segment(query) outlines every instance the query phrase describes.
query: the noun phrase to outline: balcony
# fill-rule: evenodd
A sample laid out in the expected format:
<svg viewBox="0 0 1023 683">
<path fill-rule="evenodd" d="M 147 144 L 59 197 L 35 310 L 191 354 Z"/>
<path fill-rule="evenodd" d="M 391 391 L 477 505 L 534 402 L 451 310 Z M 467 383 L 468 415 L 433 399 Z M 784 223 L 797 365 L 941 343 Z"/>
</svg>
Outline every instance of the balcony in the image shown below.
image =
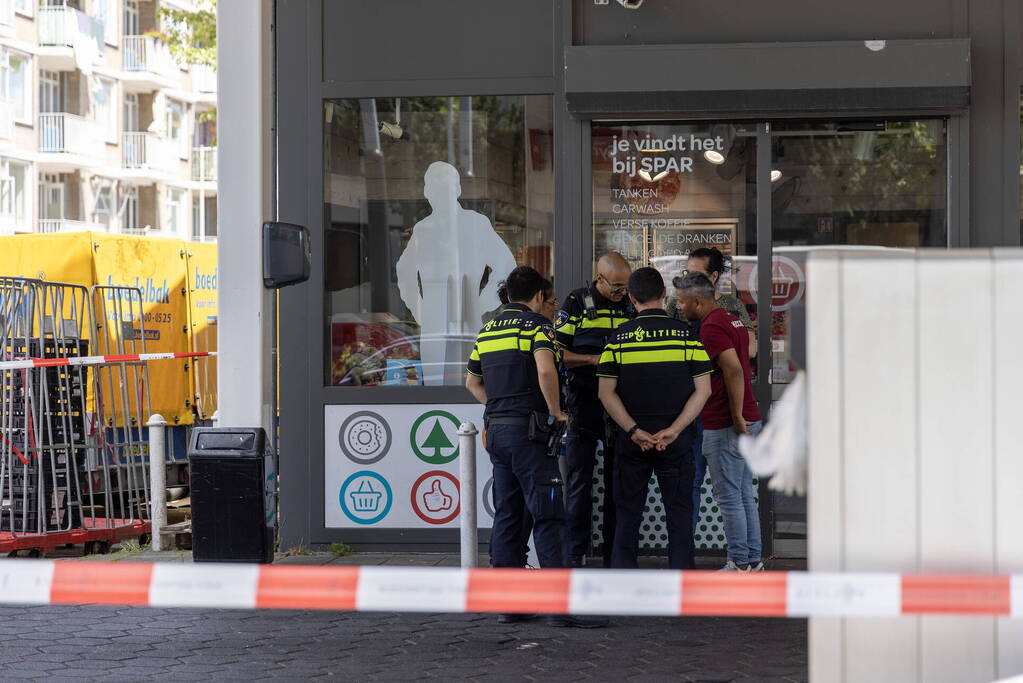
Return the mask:
<svg viewBox="0 0 1023 683">
<path fill-rule="evenodd" d="M 216 182 L 217 178 L 217 147 L 197 147 L 192 149 L 191 159 L 192 175 L 192 180 L 196 182 Z"/>
<path fill-rule="evenodd" d="M 49 47 L 74 48 L 83 44 L 80 39 L 85 38 L 94 43 L 98 52 L 97 58 L 102 55 L 105 48 L 104 37 L 104 25 L 85 13 L 69 7 L 44 7 L 36 7 L 37 14 L 36 21 L 38 28 L 38 41 L 40 46 Z"/>
<path fill-rule="evenodd" d="M 73 232 L 92 231 L 105 232 L 106 228 L 102 224 L 66 219 L 40 219 L 38 222 L 38 233 L 58 233 Z"/>
<path fill-rule="evenodd" d="M 130 35 L 123 37 L 123 56 L 124 84 L 128 92 L 141 92 L 160 87 L 179 87 L 180 68 L 172 56 L 166 44 L 151 36 Z"/>
<path fill-rule="evenodd" d="M 123 134 L 122 148 L 122 160 L 124 168 L 162 173 L 174 173 L 178 168 L 180 161 L 173 142 L 162 138 L 152 133 L 140 132 L 129 132 Z"/>
<path fill-rule="evenodd" d="M 102 138 L 92 121 L 75 115 L 64 113 L 46 113 L 39 116 L 40 152 L 47 154 L 65 154 L 98 158 L 102 156 L 103 148 Z"/>
</svg>

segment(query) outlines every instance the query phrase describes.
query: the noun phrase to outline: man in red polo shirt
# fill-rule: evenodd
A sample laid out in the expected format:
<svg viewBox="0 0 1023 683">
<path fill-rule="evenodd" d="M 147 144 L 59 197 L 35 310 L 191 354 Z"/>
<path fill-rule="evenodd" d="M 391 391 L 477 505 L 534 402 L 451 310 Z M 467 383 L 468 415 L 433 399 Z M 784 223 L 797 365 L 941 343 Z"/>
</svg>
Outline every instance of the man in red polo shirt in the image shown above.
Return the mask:
<svg viewBox="0 0 1023 683">
<path fill-rule="evenodd" d="M 703 449 L 711 475 L 714 497 L 723 514 L 728 558 L 723 571 L 763 571 L 762 546 L 759 516 L 752 485 L 752 472 L 739 451 L 738 442 L 741 434 L 759 434 L 762 425 L 760 412 L 752 391 L 748 332 L 740 319 L 721 308 L 715 299 L 714 285 L 705 274 L 693 272 L 686 275 L 678 283 L 678 299 L 686 319 L 700 321 L 699 336 L 713 364 L 711 383 L 712 393 L 701 414 L 704 431 Z"/>
</svg>

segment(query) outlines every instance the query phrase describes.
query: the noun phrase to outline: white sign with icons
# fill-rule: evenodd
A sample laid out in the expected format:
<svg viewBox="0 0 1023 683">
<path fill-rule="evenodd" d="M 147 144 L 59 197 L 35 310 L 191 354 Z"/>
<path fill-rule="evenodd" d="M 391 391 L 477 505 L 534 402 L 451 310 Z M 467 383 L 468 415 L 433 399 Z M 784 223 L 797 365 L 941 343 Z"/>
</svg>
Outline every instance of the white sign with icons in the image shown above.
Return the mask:
<svg viewBox="0 0 1023 683">
<path fill-rule="evenodd" d="M 462 500 L 458 478 L 460 451 L 458 429 L 462 422 L 471 421 L 481 433 L 476 439 L 477 481 L 477 517 L 480 528 L 489 528 L 493 520 L 493 500 L 483 498 L 492 495 L 492 468 L 482 440 L 483 406 L 471 404 L 413 405 L 387 405 L 325 406 L 325 527 L 330 528 L 446 528 L 458 526 Z"/>
</svg>

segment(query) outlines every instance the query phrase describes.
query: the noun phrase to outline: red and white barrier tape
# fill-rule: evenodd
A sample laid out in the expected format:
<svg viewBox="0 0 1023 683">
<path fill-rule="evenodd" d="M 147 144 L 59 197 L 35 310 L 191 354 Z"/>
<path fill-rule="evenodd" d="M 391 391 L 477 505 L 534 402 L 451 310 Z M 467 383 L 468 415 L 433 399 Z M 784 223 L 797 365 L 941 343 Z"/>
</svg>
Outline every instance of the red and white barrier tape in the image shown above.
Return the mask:
<svg viewBox="0 0 1023 683">
<path fill-rule="evenodd" d="M 664 616 L 688 615 L 801 617 L 814 616 L 987 615 L 1023 618 L 1023 576 L 979 576 L 768 572 L 752 574 L 694 571 L 548 570 L 314 566 L 156 563 L 84 563 L 72 561 L 0 560 L 0 604 L 119 604 L 160 607 L 255 608 L 415 612 L 505 612 Z"/>
<path fill-rule="evenodd" d="M 0 370 L 24 369 L 42 367 L 87 366 L 126 362 L 142 362 L 158 360 L 195 358 L 216 356 L 218 352 L 183 352 L 181 353 L 152 353 L 100 356 L 90 356 L 55 358 L 36 358 L 0 361 Z"/>
</svg>

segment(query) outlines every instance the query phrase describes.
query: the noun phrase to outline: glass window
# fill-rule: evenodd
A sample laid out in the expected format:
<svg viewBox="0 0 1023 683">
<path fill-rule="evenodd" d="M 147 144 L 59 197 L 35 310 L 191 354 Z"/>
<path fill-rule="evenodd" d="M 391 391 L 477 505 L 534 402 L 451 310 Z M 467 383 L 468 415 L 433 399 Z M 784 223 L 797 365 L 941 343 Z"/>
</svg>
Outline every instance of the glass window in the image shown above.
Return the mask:
<svg viewBox="0 0 1023 683">
<path fill-rule="evenodd" d="M 29 71 L 30 61 L 28 56 L 18 53 L 9 52 L 7 57 L 8 65 L 8 95 L 14 111 L 14 118 L 19 121 L 27 121 L 31 115 L 31 106 L 29 101 L 30 93 L 30 76 Z"/>
<path fill-rule="evenodd" d="M 184 221 L 186 217 L 185 196 L 185 191 L 177 188 L 167 188 L 167 201 L 166 210 L 167 219 L 165 231 L 177 235 L 184 235 Z"/>
<path fill-rule="evenodd" d="M 94 0 L 93 6 L 95 20 L 103 26 L 104 40 L 107 44 L 116 45 L 117 41 L 117 22 L 114 17 L 114 0 Z"/>
<path fill-rule="evenodd" d="M 62 108 L 61 87 L 61 80 L 59 72 L 47 70 L 40 70 L 39 74 L 40 108 L 40 113 L 49 113 L 60 112 Z"/>
<path fill-rule="evenodd" d="M 772 132 L 773 261 L 771 302 L 772 314 L 772 384 L 785 384 L 793 379 L 795 368 L 789 363 L 790 308 L 804 297 L 806 253 L 816 248 L 839 246 L 858 249 L 947 247 L 947 164 L 946 121 L 938 119 L 896 121 L 881 120 L 786 122 L 775 125 Z M 753 273 L 749 285 L 755 290 L 757 274 Z"/>
<path fill-rule="evenodd" d="M 113 81 L 101 78 L 95 78 L 93 92 L 93 118 L 102 136 L 109 141 L 116 141 L 117 131 L 117 123 Z"/>
<path fill-rule="evenodd" d="M 498 284 L 517 264 L 529 264 L 548 277 L 553 274 L 554 207 L 552 102 L 550 96 L 513 96 L 505 97 L 434 97 L 325 101 L 325 290 L 326 383 L 341 386 L 407 385 L 463 385 L 465 361 L 477 332 L 499 307 Z"/>
<path fill-rule="evenodd" d="M 29 209 L 27 201 L 28 193 L 29 168 L 28 164 L 13 162 L 8 162 L 8 175 L 12 180 L 12 198 L 14 223 L 19 230 L 30 231 L 29 216 Z"/>
<path fill-rule="evenodd" d="M 672 278 L 687 268 L 688 253 L 699 248 L 717 248 L 725 257 L 729 268 L 719 282 L 719 291 L 734 295 L 734 280 L 740 261 L 756 260 L 755 222 L 751 213 L 755 210 L 755 127 L 723 123 L 679 124 L 672 123 L 614 124 L 594 122 L 592 130 L 592 193 L 594 260 L 611 250 L 622 254 L 634 268 L 649 266 L 657 268 L 664 278 L 669 312 L 674 312 Z"/>
<path fill-rule="evenodd" d="M 113 223 L 114 203 L 114 188 L 111 180 L 103 178 L 95 178 L 93 182 L 93 198 L 92 221 L 98 224 L 108 231 Z"/>
<path fill-rule="evenodd" d="M 136 36 L 140 34 L 140 16 L 138 0 L 125 0 L 124 9 L 124 36 Z"/>
<path fill-rule="evenodd" d="M 168 139 L 173 141 L 172 149 L 176 149 L 180 155 L 185 156 L 185 133 L 184 129 L 185 115 L 185 104 L 179 101 L 167 99 L 167 123 L 166 127 Z"/>
<path fill-rule="evenodd" d="M 122 230 L 125 232 L 130 232 L 142 227 L 139 223 L 138 216 L 138 189 L 134 186 L 128 186 L 124 191 L 122 195 L 121 215 L 122 221 Z"/>
</svg>

